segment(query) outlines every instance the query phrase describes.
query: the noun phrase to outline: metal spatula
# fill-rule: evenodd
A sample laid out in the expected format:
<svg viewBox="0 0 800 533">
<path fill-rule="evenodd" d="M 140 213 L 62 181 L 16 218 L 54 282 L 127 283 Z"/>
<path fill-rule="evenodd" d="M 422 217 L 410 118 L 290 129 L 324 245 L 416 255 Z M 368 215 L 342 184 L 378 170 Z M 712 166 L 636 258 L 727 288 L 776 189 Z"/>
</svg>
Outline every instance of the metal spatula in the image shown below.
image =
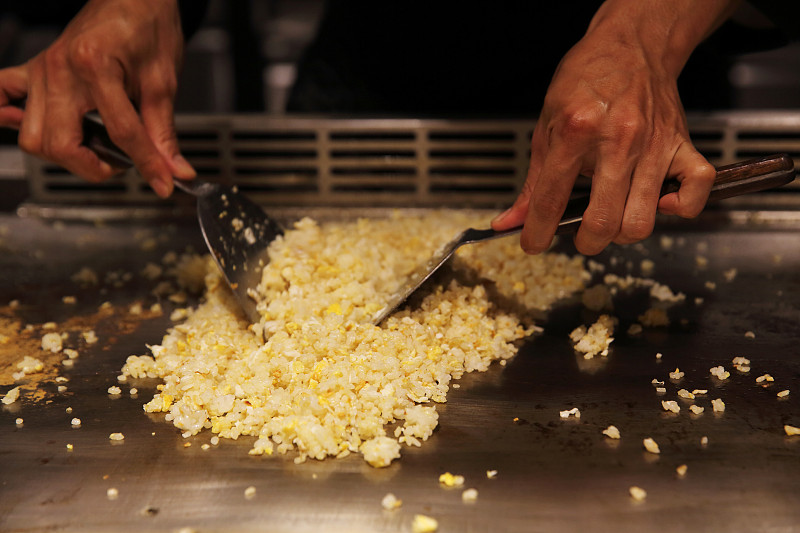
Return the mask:
<svg viewBox="0 0 800 533">
<path fill-rule="evenodd" d="M 709 197 L 708 202 L 785 185 L 795 178 L 794 162 L 787 154 L 779 154 L 742 162 L 717 168 L 717 176 Z M 401 305 L 452 256 L 457 249 L 463 245 L 499 238 L 519 233 L 523 228 L 520 226 L 503 231 L 496 231 L 492 229 L 467 229 L 441 248 L 439 252 L 415 270 L 393 296 L 385 307 L 374 316 L 373 322 L 378 325 Z M 590 198 L 585 196 L 570 200 L 555 234 L 563 234 L 577 231 Z M 678 190 L 680 183 L 671 179 L 664 182 L 661 192 L 661 196 Z"/>
<path fill-rule="evenodd" d="M 278 236 L 283 234 L 283 229 L 256 204 L 232 187 L 196 179 L 191 181 L 174 180 L 176 187 L 196 197 L 198 219 L 206 244 L 248 319 L 255 324 L 260 320 L 255 301 L 248 295 L 248 289 L 254 289 L 260 281 L 263 268 L 268 262 L 266 250 L 271 242 Z M 98 116 L 90 114 L 83 119 L 84 144 L 113 166 L 120 168 L 128 168 L 134 165 L 128 156 L 111 141 L 105 128 Z"/>
</svg>

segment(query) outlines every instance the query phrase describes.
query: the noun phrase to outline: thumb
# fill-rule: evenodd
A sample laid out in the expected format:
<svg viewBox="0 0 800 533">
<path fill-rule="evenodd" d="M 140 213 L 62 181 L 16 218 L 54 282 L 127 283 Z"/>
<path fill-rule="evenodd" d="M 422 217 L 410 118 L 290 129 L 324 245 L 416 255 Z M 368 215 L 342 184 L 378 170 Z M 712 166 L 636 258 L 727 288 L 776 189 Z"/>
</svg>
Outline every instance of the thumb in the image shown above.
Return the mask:
<svg viewBox="0 0 800 533">
<path fill-rule="evenodd" d="M 685 218 L 693 218 L 700 214 L 705 206 L 716 176 L 716 169 L 694 147 L 689 141 L 685 141 L 677 150 L 670 165 L 667 176 L 678 180 L 681 184 L 677 192 L 667 194 L 660 199 L 658 205 L 659 212 L 665 214 L 678 215 Z"/>
<path fill-rule="evenodd" d="M 24 114 L 22 107 L 13 104 L 14 100 L 22 100 L 27 96 L 28 90 L 28 79 L 27 70 L 25 65 L 21 65 L 0 70 L 0 127 L 8 127 L 16 129 L 20 128 Z"/>
<path fill-rule="evenodd" d="M 155 146 L 164 158 L 175 177 L 182 179 L 192 179 L 196 176 L 196 172 L 181 154 L 178 145 L 174 122 L 174 109 L 171 96 L 165 95 L 158 97 L 149 97 L 143 94 L 140 112 L 144 126 Z"/>
</svg>

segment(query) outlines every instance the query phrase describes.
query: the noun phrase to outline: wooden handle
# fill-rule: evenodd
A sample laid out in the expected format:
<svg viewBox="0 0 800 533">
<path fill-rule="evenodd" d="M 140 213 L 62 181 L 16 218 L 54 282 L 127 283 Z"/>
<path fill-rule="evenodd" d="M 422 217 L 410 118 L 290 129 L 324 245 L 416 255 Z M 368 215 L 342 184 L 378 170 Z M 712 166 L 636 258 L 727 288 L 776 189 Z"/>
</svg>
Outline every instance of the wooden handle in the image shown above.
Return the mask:
<svg viewBox="0 0 800 533">
<path fill-rule="evenodd" d="M 777 187 L 787 184 L 794 180 L 795 176 L 794 162 L 788 154 L 777 154 L 723 166 L 717 168 L 717 175 L 707 202 L 712 202 L 727 198 Z M 661 192 L 661 196 L 678 190 L 680 183 L 673 179 L 665 180 Z"/>
<path fill-rule="evenodd" d="M 786 154 L 778 154 L 717 167 L 717 175 L 708 199 L 708 203 L 744 194 L 756 192 L 788 184 L 795 179 L 795 171 L 793 159 Z M 581 223 L 583 214 L 589 203 L 589 195 L 586 195 L 570 200 L 556 232 L 558 234 L 572 233 L 576 232 Z M 675 192 L 679 189 L 681 183 L 674 179 L 667 179 L 663 184 L 660 196 Z"/>
</svg>

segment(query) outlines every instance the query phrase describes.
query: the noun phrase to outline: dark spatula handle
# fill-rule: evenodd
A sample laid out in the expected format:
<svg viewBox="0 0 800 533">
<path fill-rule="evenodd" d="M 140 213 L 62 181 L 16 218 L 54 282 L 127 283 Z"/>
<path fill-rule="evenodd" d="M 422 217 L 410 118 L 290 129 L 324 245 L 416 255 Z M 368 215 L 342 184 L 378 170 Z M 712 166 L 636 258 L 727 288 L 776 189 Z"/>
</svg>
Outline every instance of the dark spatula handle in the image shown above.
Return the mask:
<svg viewBox="0 0 800 533">
<path fill-rule="evenodd" d="M 100 117 L 92 111 L 84 116 L 82 125 L 84 138 L 83 145 L 89 148 L 97 154 L 99 158 L 117 168 L 127 169 L 134 166 L 133 162 L 126 153 L 113 143 Z M 201 180 L 181 180 L 175 179 L 174 184 L 178 189 L 195 196 L 202 196 L 213 192 L 215 185 Z"/>
</svg>

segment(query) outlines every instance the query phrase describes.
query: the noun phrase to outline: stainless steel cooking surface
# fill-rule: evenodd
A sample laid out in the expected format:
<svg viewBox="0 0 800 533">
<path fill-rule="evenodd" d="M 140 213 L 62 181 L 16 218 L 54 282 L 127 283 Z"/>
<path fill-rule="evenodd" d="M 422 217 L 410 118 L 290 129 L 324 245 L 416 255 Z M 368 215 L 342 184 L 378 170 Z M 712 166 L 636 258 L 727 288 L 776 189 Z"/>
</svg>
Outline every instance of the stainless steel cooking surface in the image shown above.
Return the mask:
<svg viewBox="0 0 800 533">
<path fill-rule="evenodd" d="M 137 219 L 99 224 L 2 216 L 0 244 L 0 316 L 33 324 L 39 339 L 45 322 L 95 328 L 100 341 L 82 348 L 73 368 L 60 370 L 68 389 L 61 393 L 52 379 L 40 385 L 46 396 L 34 401 L 25 398 L 0 410 L 0 531 L 192 531 L 347 532 L 409 531 L 416 512 L 437 518 L 440 532 L 621 531 L 800 531 L 800 436 L 786 437 L 783 424 L 800 425 L 800 212 L 716 210 L 692 222 L 660 222 L 657 233 L 641 247 L 613 247 L 596 259 L 613 272 L 638 274 L 642 258 L 656 262 L 653 278 L 687 294 L 687 300 L 670 308 L 671 325 L 630 336 L 625 331 L 649 305 L 642 290 L 619 293 L 614 314 L 622 321 L 608 357 L 587 361 L 573 352 L 567 334 L 595 317 L 574 301 L 565 302 L 543 319 L 544 333 L 528 340 L 505 368 L 495 363 L 487 373 L 467 374 L 439 408 L 439 428 L 421 448 L 404 447 L 402 458 L 383 470 L 370 467 L 358 456 L 294 465 L 293 456 L 249 457 L 252 439 L 226 440 L 203 451 L 211 436 L 207 430 L 187 440 L 160 415 L 146 415 L 141 407 L 155 392 L 155 379 L 123 384 L 120 398 L 107 395 L 128 355 L 146 353 L 146 345 L 160 342 L 175 304 L 163 299 L 164 315 L 130 315 L 130 305 L 143 301 L 145 310 L 158 299 L 150 293 L 155 285 L 138 274 L 144 265 L 188 244 L 204 250 L 196 224 L 191 218 Z M 708 389 L 703 416 L 691 416 L 685 403 L 679 416 L 664 411 L 659 403 L 682 387 Z M 440 488 L 437 477 L 446 471 L 461 475 L 480 492 L 476 504 L 462 503 L 460 490 Z M 101 286 L 82 290 L 69 277 L 85 265 L 99 272 Z M 400 510 L 383 511 L 380 499 L 390 491 L 404 501 Z M 748 356 L 753 367 L 747 375 L 732 369 L 733 356 Z M 733 374 L 724 383 L 710 377 L 708 369 L 721 364 Z M 612 442 L 600 433 L 609 423 L 621 428 L 622 440 Z M 661 455 L 645 453 L 641 439 L 650 436 L 660 444 Z M 634 502 L 627 491 L 633 484 L 648 490 L 645 502 Z M 728 405 L 724 414 L 712 414 L 709 400 L 720 397 Z M 580 407 L 581 419 L 560 420 L 559 410 Z M 678 366 L 686 375 L 680 383 L 671 383 L 667 374 Z M 666 380 L 667 396 L 658 396 L 650 380 Z M 669 252 L 659 247 L 661 235 L 677 241 Z M 767 372 L 776 380 L 767 388 L 754 379 Z M 109 441 L 111 432 L 124 432 L 124 442 Z M 679 479 L 674 468 L 688 464 L 687 476 Z M 321 211 L 316 216 L 342 216 L 342 210 Z M 708 257 L 708 267 L 698 269 L 697 255 Z M 116 501 L 106 497 L 110 487 L 119 490 Z M 737 275 L 729 282 L 723 273 L 734 267 Z M 17 310 L 4 305 L 15 298 L 22 303 Z M 76 295 L 77 304 L 61 302 L 65 295 Z M 73 416 L 83 420 L 80 429 L 70 427 Z M 789 397 L 777 399 L 777 391 L 791 389 Z M 256 487 L 255 498 L 244 497 L 249 486 Z M 486 470 L 498 470 L 496 479 L 487 479 Z M 132 385 L 139 389 L 136 399 L 127 393 Z M 134 273 L 128 282 L 121 271 Z"/>
</svg>

